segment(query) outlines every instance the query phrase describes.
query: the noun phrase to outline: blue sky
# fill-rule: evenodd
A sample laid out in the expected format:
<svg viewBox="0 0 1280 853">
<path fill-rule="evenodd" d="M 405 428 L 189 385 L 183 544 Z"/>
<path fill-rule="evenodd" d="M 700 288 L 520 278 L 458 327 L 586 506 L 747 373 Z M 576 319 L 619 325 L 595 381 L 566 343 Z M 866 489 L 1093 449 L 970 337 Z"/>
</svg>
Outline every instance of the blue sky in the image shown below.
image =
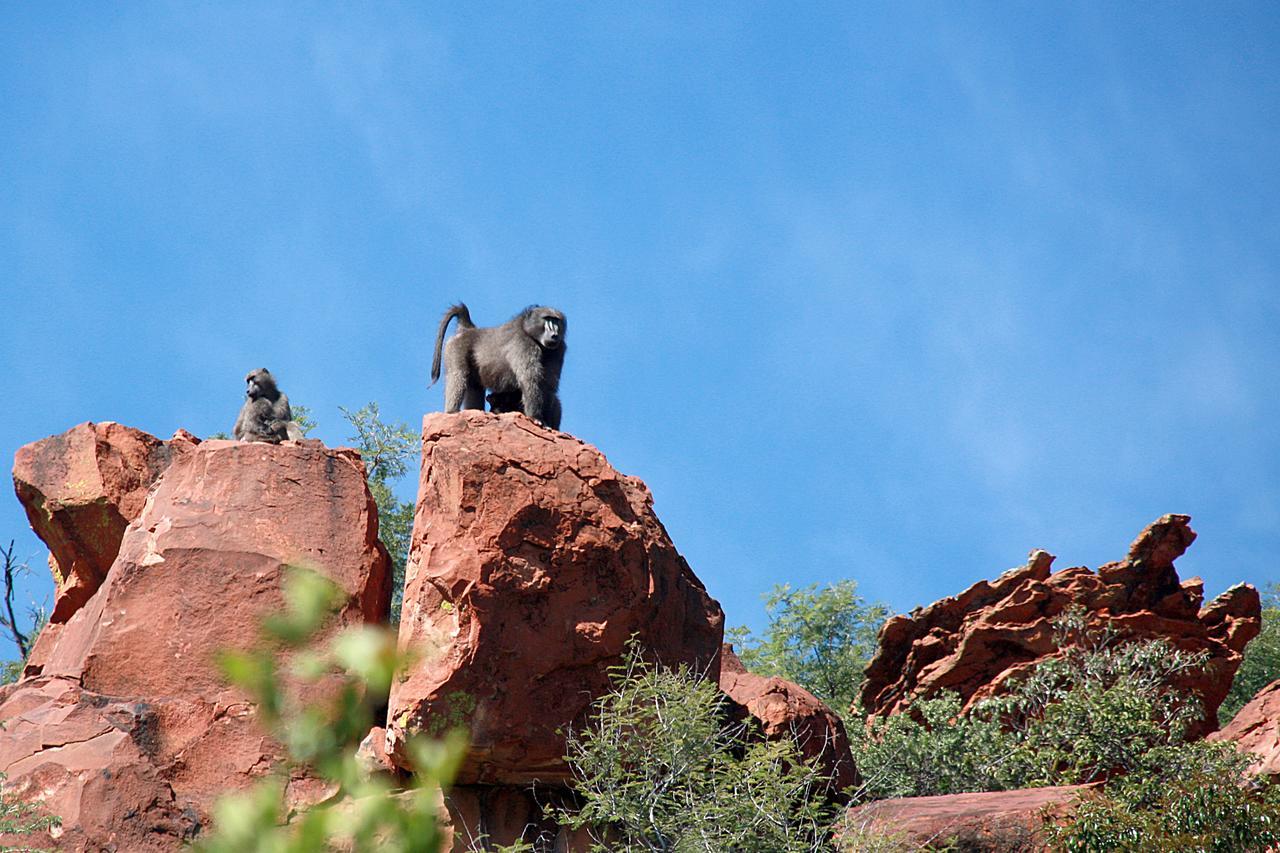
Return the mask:
<svg viewBox="0 0 1280 853">
<path fill-rule="evenodd" d="M 329 444 L 348 437 L 337 407 L 378 400 L 385 415 L 414 424 L 442 404 L 440 387 L 426 388 L 434 331 L 442 310 L 462 298 L 480 323 L 498 323 L 532 301 L 558 305 L 570 318 L 563 426 L 648 483 L 672 538 L 735 624 L 763 625 L 760 597 L 773 584 L 857 579 L 866 595 L 905 611 L 1016 565 L 1036 546 L 1059 555 L 1058 567 L 1118 560 L 1140 528 L 1165 512 L 1188 512 L 1201 538 L 1179 565 L 1217 593 L 1234 583 L 1279 580 L 1280 526 L 1280 13 L 1270 4 L 484 4 L 122 4 L 0 5 L 0 370 L 7 404 L 0 413 L 0 453 L 87 420 L 116 420 L 166 437 L 181 426 L 203 436 L 233 424 L 247 369 L 268 365 L 294 401 L 311 407 Z M 15 499 L 0 501 L 0 534 L 42 570 L 44 552 Z M 44 578 L 23 594 L 45 596 Z"/>
</svg>

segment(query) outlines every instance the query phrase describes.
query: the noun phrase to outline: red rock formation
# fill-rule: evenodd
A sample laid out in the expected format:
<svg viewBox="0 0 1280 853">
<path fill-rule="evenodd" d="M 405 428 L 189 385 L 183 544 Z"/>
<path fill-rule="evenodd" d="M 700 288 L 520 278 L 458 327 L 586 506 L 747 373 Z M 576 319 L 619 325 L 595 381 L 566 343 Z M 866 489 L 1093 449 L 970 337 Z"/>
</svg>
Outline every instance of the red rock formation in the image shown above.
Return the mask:
<svg viewBox="0 0 1280 853">
<path fill-rule="evenodd" d="M 190 448 L 199 440 L 180 430 L 169 443 L 143 432 L 113 422 L 87 423 L 18 449 L 13 472 L 15 489 L 33 528 L 50 549 L 50 568 L 56 584 L 55 603 L 49 621 L 62 624 L 95 593 L 116 557 L 126 526 L 140 514 L 149 489 L 169 464 L 174 452 Z"/>
<path fill-rule="evenodd" d="M 1088 794 L 1089 786 L 1063 786 L 996 792 L 987 792 L 882 800 L 851 808 L 846 814 L 843 824 L 846 840 L 853 840 L 858 832 L 881 833 L 892 837 L 903 844 L 903 849 L 915 850 L 920 845 L 930 844 L 945 847 L 950 840 L 959 850 L 1040 851 L 1045 849 L 1043 833 L 1046 816 L 1061 819 L 1070 814 L 1077 799 Z"/>
<path fill-rule="evenodd" d="M 60 816 L 62 825 L 39 837 L 12 838 L 8 843 L 36 847 L 78 850 L 172 851 L 197 831 L 201 821 L 190 803 L 176 796 L 172 785 L 161 776 L 154 759 L 159 725 L 154 709 L 145 703 L 113 699 L 84 691 L 70 679 L 38 678 L 0 688 L 0 718 L 6 727 L 0 738 L 0 763 L 9 777 L 5 784 L 6 795 L 38 801 L 43 813 Z"/>
<path fill-rule="evenodd" d="M 169 815 L 172 801 L 196 808 L 192 819 L 204 818 L 217 795 L 247 786 L 270 770 L 281 752 L 256 723 L 254 705 L 226 685 L 213 660 L 219 650 L 255 643 L 262 620 L 282 606 L 281 584 L 288 564 L 310 565 L 333 579 L 350 597 L 327 630 L 386 619 L 390 596 L 389 560 L 377 537 L 376 512 L 357 452 L 324 448 L 319 442 L 271 444 L 208 441 L 176 454 L 122 538 L 118 555 L 96 593 L 62 625 L 44 659 L 42 678 L 29 678 L 11 688 L 0 707 L 0 770 L 9 774 L 9 784 L 40 792 L 54 789 L 28 781 L 53 766 L 68 797 L 49 802 L 57 811 L 94 794 L 96 808 L 115 821 L 153 819 L 130 800 L 138 785 L 103 786 L 89 778 L 120 765 L 152 788 L 161 814 Z M 309 778 L 294 778 L 286 794 L 292 804 L 312 802 L 330 793 Z M 78 811 L 62 813 L 66 827 L 100 839 L 108 823 L 86 824 Z M 89 740 L 110 746 L 110 753 L 83 745 L 86 726 L 96 732 Z M 157 842 L 178 843 L 169 829 L 158 829 Z M 120 730 L 102 741 L 101 719 Z"/>
<path fill-rule="evenodd" d="M 1051 554 L 1035 550 L 1026 565 L 1009 571 L 993 582 L 981 581 L 959 595 L 889 620 L 880 632 L 878 651 L 869 666 L 861 700 L 869 713 L 886 715 L 902 711 L 913 698 L 949 688 L 970 703 L 999 691 L 1004 683 L 1056 652 L 1051 621 L 1071 605 L 1084 606 L 1094 624 L 1107 623 L 1128 638 L 1165 638 L 1184 651 L 1208 651 L 1210 660 L 1205 672 L 1184 686 L 1200 694 L 1207 712 L 1191 735 L 1200 736 L 1216 727 L 1216 710 L 1228 692 L 1245 646 L 1260 631 L 1260 602 L 1256 590 L 1246 585 L 1235 586 L 1201 609 L 1203 587 L 1198 578 L 1181 583 L 1172 563 L 1196 538 L 1185 515 L 1165 515 L 1142 532 L 1123 561 L 1106 564 L 1094 572 L 1080 566 L 1050 574 Z"/>
<path fill-rule="evenodd" d="M 1209 740 L 1234 742 L 1239 750 L 1256 758 L 1256 762 L 1250 769 L 1251 774 L 1272 777 L 1280 777 L 1280 681 L 1274 681 L 1258 692 L 1235 716 L 1223 729 L 1208 736 Z"/>
<path fill-rule="evenodd" d="M 781 678 L 756 675 L 746 670 L 729 643 L 722 647 L 720 679 L 721 690 L 758 722 L 765 737 L 771 740 L 794 737 L 805 759 L 816 759 L 817 764 L 832 780 L 832 790 L 839 792 L 857 783 L 858 779 L 844 725 L 841 719 L 820 700 L 801 686 Z"/>
<path fill-rule="evenodd" d="M 566 780 L 562 729 L 578 720 L 592 700 L 610 688 L 606 668 L 618 661 L 633 634 L 666 665 L 687 662 L 718 678 L 723 615 L 671 542 L 652 509 L 652 496 L 639 480 L 618 474 L 596 449 L 565 434 L 542 428 L 521 414 L 428 414 L 423 426 L 423 460 L 400 632 L 400 645 L 423 656 L 408 678 L 393 686 L 388 717 L 389 740 L 397 762 L 405 735 L 460 724 L 469 725 L 472 747 L 460 781 L 515 784 Z"/>
</svg>

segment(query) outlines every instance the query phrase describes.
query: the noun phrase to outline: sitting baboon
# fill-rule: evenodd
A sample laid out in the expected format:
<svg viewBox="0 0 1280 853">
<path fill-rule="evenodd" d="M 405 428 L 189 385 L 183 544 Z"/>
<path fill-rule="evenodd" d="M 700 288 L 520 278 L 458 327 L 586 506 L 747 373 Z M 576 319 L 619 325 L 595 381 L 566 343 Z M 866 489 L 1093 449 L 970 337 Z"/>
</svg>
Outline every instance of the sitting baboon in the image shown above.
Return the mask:
<svg viewBox="0 0 1280 853">
<path fill-rule="evenodd" d="M 266 368 L 258 368 L 245 376 L 247 398 L 240 412 L 233 430 L 233 436 L 237 441 L 278 443 L 283 440 L 300 440 L 304 437 L 301 428 L 294 422 L 287 395 L 279 390 L 273 377 Z"/>
<path fill-rule="evenodd" d="M 567 324 L 563 312 L 544 306 L 531 306 L 506 323 L 493 327 L 476 327 L 471 320 L 467 307 L 461 303 L 450 308 L 443 316 L 436 341 L 431 376 L 433 385 L 440 377 L 442 351 L 447 364 L 444 391 L 446 412 L 484 408 L 486 388 L 491 390 L 490 403 L 493 411 L 519 411 L 553 429 L 559 429 L 561 414 L 558 386 L 566 349 L 564 340 Z M 448 323 L 456 317 L 458 322 L 457 332 L 444 343 Z"/>
</svg>

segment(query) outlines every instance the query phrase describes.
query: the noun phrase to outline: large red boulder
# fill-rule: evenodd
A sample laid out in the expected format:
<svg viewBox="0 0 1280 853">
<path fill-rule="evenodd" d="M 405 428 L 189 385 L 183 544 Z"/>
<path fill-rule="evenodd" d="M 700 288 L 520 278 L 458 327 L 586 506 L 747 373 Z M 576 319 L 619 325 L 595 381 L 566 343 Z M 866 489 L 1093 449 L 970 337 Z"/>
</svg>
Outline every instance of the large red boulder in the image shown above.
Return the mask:
<svg viewBox="0 0 1280 853">
<path fill-rule="evenodd" d="M 117 696 L 216 698 L 227 688 L 214 659 L 220 649 L 254 642 L 264 617 L 282 607 L 281 589 L 287 566 L 312 566 L 336 582 L 349 598 L 335 625 L 384 621 L 390 604 L 390 576 L 386 552 L 377 539 L 377 516 L 359 454 L 350 449 L 329 449 L 317 442 L 271 444 L 208 440 L 175 460 L 158 484 L 141 516 L 125 533 L 118 556 L 99 592 L 66 624 L 43 673 L 78 678 L 86 689 Z"/>
<path fill-rule="evenodd" d="M 149 490 L 176 453 L 192 447 L 198 440 L 183 431 L 167 442 L 133 428 L 112 422 L 86 422 L 63 433 L 18 448 L 13 469 L 14 488 L 33 528 L 50 549 L 50 566 L 56 586 L 51 623 L 63 623 L 96 592 L 115 559 L 126 527 L 139 516 Z"/>
<path fill-rule="evenodd" d="M 1044 829 L 1048 820 L 1063 821 L 1071 814 L 1080 798 L 1088 796 L 1090 786 L 1061 786 L 994 792 L 984 792 L 883 800 L 848 809 L 843 819 L 836 847 L 842 850 L 864 850 L 856 842 L 863 836 L 886 836 L 905 850 L 923 849 L 927 845 L 946 849 L 1032 852 L 1045 850 Z M 885 845 L 873 849 L 892 849 Z"/>
<path fill-rule="evenodd" d="M 63 743 L 80 742 L 83 728 L 99 724 L 89 709 L 100 708 L 108 722 L 120 719 L 135 748 L 114 735 L 111 754 L 79 750 L 72 769 L 78 774 L 110 773 L 121 755 L 171 788 L 172 798 L 203 819 L 219 794 L 247 787 L 273 769 L 282 751 L 258 724 L 254 704 L 224 681 L 214 661 L 218 651 L 255 644 L 263 620 L 283 607 L 282 585 L 289 565 L 309 566 L 331 578 L 346 594 L 346 602 L 325 631 L 387 618 L 390 596 L 389 559 L 377 536 L 377 515 L 358 452 L 309 441 L 276 445 L 213 440 L 174 454 L 136 519 L 125 530 L 117 556 L 97 592 L 55 633 L 38 676 L 17 683 L 0 710 L 0 771 L 43 798 L 49 786 L 23 782 L 42 767 L 62 765 Z M 305 804 L 332 793 L 309 777 L 294 775 L 286 793 L 290 803 Z M 137 810 L 133 801 L 100 786 L 92 788 L 107 821 Z M 68 829 L 92 830 L 71 810 L 61 814 Z M 76 685 L 45 701 L 46 685 Z M 72 800 L 65 798 L 46 801 L 56 812 Z M 59 708 L 85 706 L 64 719 Z M 79 791 L 80 782 L 66 782 L 60 790 Z M 133 710 L 136 720 L 127 719 L 114 706 Z M 138 779 L 153 779 L 138 768 Z"/>
<path fill-rule="evenodd" d="M 717 679 L 724 615 L 677 551 L 652 509 L 652 497 L 642 481 L 616 473 L 598 450 L 566 434 L 544 428 L 522 415 L 467 412 L 430 415 L 424 419 L 422 466 L 400 631 L 400 645 L 421 657 L 409 676 L 392 687 L 387 737 L 396 761 L 406 761 L 402 745 L 409 734 L 468 726 L 472 747 L 462 771 L 461 782 L 515 784 L 567 780 L 562 730 L 580 720 L 594 698 L 609 690 L 608 667 L 619 662 L 632 635 L 663 665 L 689 664 Z"/>
<path fill-rule="evenodd" d="M 883 716 L 902 711 L 913 699 L 945 689 L 957 692 L 967 704 L 999 692 L 1007 682 L 1057 652 L 1052 621 L 1070 607 L 1083 607 L 1093 625 L 1109 625 L 1123 637 L 1133 639 L 1164 638 L 1185 651 L 1209 653 L 1207 668 L 1181 686 L 1200 695 L 1206 712 L 1190 734 L 1198 737 L 1216 728 L 1216 711 L 1228 692 L 1246 644 L 1260 632 L 1260 600 L 1255 589 L 1244 584 L 1231 588 L 1202 608 L 1203 586 L 1198 577 L 1181 582 L 1173 564 L 1195 538 L 1186 515 L 1165 515 L 1144 530 L 1133 543 L 1126 558 L 1093 571 L 1081 566 L 1051 573 L 1052 555 L 1034 550 L 1027 564 L 1007 572 L 993 582 L 981 581 L 959 595 L 889 620 L 880 632 L 878 649 L 868 668 L 861 698 L 866 711 Z"/>
<path fill-rule="evenodd" d="M 1252 774 L 1270 777 L 1280 777 L 1280 679 L 1261 689 L 1233 718 L 1224 728 L 1208 736 L 1210 740 L 1233 742 L 1241 752 L 1251 755 L 1256 761 L 1250 769 Z"/>
<path fill-rule="evenodd" d="M 810 760 L 830 778 L 832 790 L 838 793 L 857 783 L 858 778 L 843 721 L 824 703 L 803 687 L 779 677 L 767 677 L 754 674 L 746 669 L 729 643 L 722 648 L 720 679 L 721 690 L 757 722 L 764 737 L 770 740 L 793 738 L 805 758 Z"/>
</svg>

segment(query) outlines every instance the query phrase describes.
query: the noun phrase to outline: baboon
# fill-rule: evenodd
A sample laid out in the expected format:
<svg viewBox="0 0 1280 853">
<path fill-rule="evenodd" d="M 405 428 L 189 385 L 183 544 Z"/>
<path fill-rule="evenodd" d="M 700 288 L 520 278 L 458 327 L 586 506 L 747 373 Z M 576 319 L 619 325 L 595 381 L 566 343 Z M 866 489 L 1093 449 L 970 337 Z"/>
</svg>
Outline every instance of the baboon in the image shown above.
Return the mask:
<svg viewBox="0 0 1280 853">
<path fill-rule="evenodd" d="M 304 437 L 301 429 L 293 420 L 288 397 L 278 389 L 274 378 L 266 368 L 259 368 L 246 375 L 246 400 L 241 409 L 233 430 L 233 436 L 237 441 L 278 443 L 283 440 L 300 440 Z"/>
<path fill-rule="evenodd" d="M 486 388 L 492 391 L 489 401 L 493 411 L 519 411 L 553 429 L 560 429 L 561 413 L 558 386 L 566 349 L 564 341 L 567 323 L 563 313 L 547 306 L 531 306 L 506 323 L 493 327 L 476 327 L 471 320 L 467 307 L 459 302 L 445 313 L 439 326 L 431 374 L 432 385 L 440 378 L 442 347 L 446 365 L 444 394 L 446 412 L 484 408 Z M 456 317 L 458 329 L 446 343 L 444 338 L 449 322 Z"/>
</svg>

